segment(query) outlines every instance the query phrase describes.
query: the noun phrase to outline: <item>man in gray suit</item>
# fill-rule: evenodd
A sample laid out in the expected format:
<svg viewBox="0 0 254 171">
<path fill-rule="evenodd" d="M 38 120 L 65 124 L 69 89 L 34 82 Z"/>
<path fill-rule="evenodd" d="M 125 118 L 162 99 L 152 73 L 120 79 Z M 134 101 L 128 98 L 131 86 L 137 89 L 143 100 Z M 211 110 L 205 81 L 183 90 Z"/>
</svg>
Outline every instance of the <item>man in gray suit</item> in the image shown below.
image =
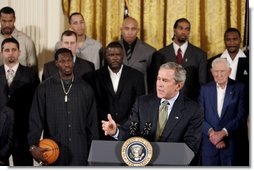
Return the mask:
<svg viewBox="0 0 254 171">
<path fill-rule="evenodd" d="M 137 20 L 131 17 L 126 17 L 128 18 L 125 18 L 122 24 L 121 31 L 122 39 L 119 41 L 124 48 L 124 55 L 123 63 L 128 66 L 129 66 L 138 70 L 144 74 L 145 83 L 146 87 L 146 92 L 148 92 L 147 89 L 147 70 L 149 69 L 151 62 L 152 56 L 156 49 L 139 39 L 137 36 L 138 30 L 139 32 L 138 24 Z"/>
<path fill-rule="evenodd" d="M 175 21 L 174 28 L 174 33 L 173 42 L 169 45 L 161 49 L 155 53 L 152 59 L 149 75 L 149 89 L 154 92 L 157 74 L 157 73 L 161 64 L 168 62 L 176 62 L 182 65 L 187 71 L 186 76 L 186 82 L 182 90 L 183 94 L 192 99 L 196 101 L 198 97 L 199 93 L 200 86 L 205 83 L 206 83 L 207 79 L 207 54 L 199 48 L 195 46 L 188 42 L 191 26 L 190 22 L 185 18 L 181 18 Z M 178 62 L 177 57 L 180 57 Z"/>
</svg>

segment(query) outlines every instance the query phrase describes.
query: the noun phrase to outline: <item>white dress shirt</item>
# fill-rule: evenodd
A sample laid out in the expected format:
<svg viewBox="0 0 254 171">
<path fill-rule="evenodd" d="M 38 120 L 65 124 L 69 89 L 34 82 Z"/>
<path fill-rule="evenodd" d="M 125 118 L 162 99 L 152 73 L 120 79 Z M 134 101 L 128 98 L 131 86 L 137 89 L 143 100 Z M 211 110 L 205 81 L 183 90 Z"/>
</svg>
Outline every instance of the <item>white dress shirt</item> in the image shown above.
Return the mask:
<svg viewBox="0 0 254 171">
<path fill-rule="evenodd" d="M 221 58 L 226 58 L 229 63 L 232 70 L 231 69 L 231 73 L 229 77 L 234 80 L 236 79 L 237 68 L 238 64 L 239 58 L 246 58 L 246 56 L 242 50 L 240 48 L 237 54 L 234 59 L 233 61 L 228 52 L 228 50 L 226 50 L 222 53 Z"/>
<path fill-rule="evenodd" d="M 110 76 L 113 86 L 114 92 L 116 93 L 118 88 L 119 82 L 121 76 L 123 65 L 122 65 L 119 71 L 117 72 L 119 73 L 115 73 L 110 69 L 109 65 L 108 68 Z"/>
</svg>

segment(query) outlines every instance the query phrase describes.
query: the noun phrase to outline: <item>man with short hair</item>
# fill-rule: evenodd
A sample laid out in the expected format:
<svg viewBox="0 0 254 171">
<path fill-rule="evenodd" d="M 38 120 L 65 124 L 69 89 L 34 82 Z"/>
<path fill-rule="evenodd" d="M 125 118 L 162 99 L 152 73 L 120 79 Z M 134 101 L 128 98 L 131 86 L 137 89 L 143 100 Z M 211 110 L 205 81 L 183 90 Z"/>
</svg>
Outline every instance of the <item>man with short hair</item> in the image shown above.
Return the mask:
<svg viewBox="0 0 254 171">
<path fill-rule="evenodd" d="M 4 39 L 7 38 L 13 37 L 19 42 L 20 48 L 20 55 L 19 60 L 20 64 L 25 65 L 23 66 L 34 67 L 37 71 L 38 59 L 37 61 L 36 51 L 34 43 L 31 38 L 21 31 L 17 30 L 14 24 L 15 24 L 16 19 L 15 12 L 12 8 L 7 6 L 8 7 L 3 7 L 0 11 L 0 20 L 1 26 L 0 41 L 0 45 Z M 0 65 L 4 63 L 2 61 L 0 58 Z"/>
<path fill-rule="evenodd" d="M 29 150 L 27 139 L 29 114 L 30 109 L 32 102 L 33 97 L 35 90 L 39 83 L 38 73 L 31 68 L 23 65 L 19 63 L 19 57 L 21 53 L 19 43 L 15 38 L 7 38 L 2 41 L 1 47 L 1 54 L 3 58 L 4 65 L 0 65 L 0 89 L 2 90 L 3 94 L 0 95 L 0 101 L 5 101 L 7 98 L 6 106 L 7 106 L 14 110 L 15 117 L 14 128 L 14 138 L 12 154 L 13 160 L 13 164 L 16 166 L 33 166 L 33 160 Z"/>
<path fill-rule="evenodd" d="M 244 146 L 248 146 L 247 133 L 247 115 L 245 109 L 246 96 L 245 92 L 245 88 L 244 84 L 235 81 L 229 78 L 231 71 L 230 65 L 225 58 L 216 58 L 212 63 L 212 67 L 211 71 L 214 78 L 214 80 L 206 84 L 201 87 L 200 98 L 200 103 L 204 110 L 205 119 L 203 125 L 203 132 L 201 153 L 202 159 L 202 165 L 207 166 L 230 166 L 243 165 L 238 159 L 242 160 L 241 157 L 248 158 L 249 152 L 247 151 L 244 156 L 240 155 L 242 150 L 247 148 Z M 244 163 L 249 163 L 248 159 Z"/>
<path fill-rule="evenodd" d="M 71 50 L 73 54 L 74 66 L 74 71 L 73 71 L 76 77 L 81 77 L 86 74 L 95 70 L 94 65 L 93 63 L 84 59 L 83 59 L 76 55 L 77 47 L 77 36 L 75 32 L 68 30 L 67 30 L 63 32 L 61 36 L 61 47 L 63 48 L 67 48 Z M 44 80 L 51 76 L 55 74 L 57 74 L 58 70 L 57 66 L 55 64 L 55 60 L 52 60 L 44 65 L 42 77 L 42 80 Z"/>
<path fill-rule="evenodd" d="M 28 141 L 30 146 L 30 150 L 32 155 L 36 161 L 41 162 L 45 165 L 49 165 L 48 164 L 42 153 L 48 150 L 45 148 L 37 147 L 43 130 L 43 138 L 53 139 L 58 144 L 60 152 L 58 159 L 51 165 L 62 166 L 86 166 L 91 143 L 93 139 L 99 139 L 98 133 L 97 116 L 95 97 L 92 89 L 89 84 L 82 79 L 76 76 L 73 72 L 74 63 L 73 62 L 73 54 L 71 50 L 64 48 L 59 48 L 55 54 L 55 62 L 58 69 L 58 72 L 41 83 L 36 90 L 32 105 L 30 112 Z"/>
<path fill-rule="evenodd" d="M 94 90 L 97 102 L 99 126 L 101 126 L 101 120 L 107 119 L 107 114 L 111 113 L 113 119 L 116 121 L 117 125 L 122 125 L 128 120 L 131 110 L 131 108 L 135 101 L 137 97 L 145 94 L 145 90 L 144 75 L 139 71 L 123 64 L 124 53 L 123 48 L 119 42 L 112 42 L 107 45 L 105 52 L 105 60 L 108 65 L 104 66 L 100 69 L 91 74 L 88 79 Z M 107 137 L 105 137 L 103 132 L 100 128 L 100 139 L 110 139 Z"/>
<path fill-rule="evenodd" d="M 138 23 L 137 20 L 132 17 L 128 16 L 130 17 L 125 18 L 122 24 L 121 29 L 121 33 L 122 39 L 120 40 L 119 41 L 123 47 L 124 53 L 123 63 L 128 66 L 138 70 L 144 74 L 145 85 L 146 89 L 146 93 L 148 93 L 147 76 L 147 71 L 149 70 L 153 54 L 156 50 L 155 48 L 143 41 L 138 38 L 137 35 L 139 31 Z"/>
<path fill-rule="evenodd" d="M 167 62 L 160 67 L 157 78 L 156 87 L 156 94 L 145 95 L 138 97 L 131 111 L 129 120 L 123 125 L 117 127 L 115 122 L 112 118 L 110 114 L 108 114 L 108 121 L 102 120 L 102 128 L 105 134 L 113 137 L 119 140 L 125 140 L 130 137 L 130 126 L 132 122 L 138 122 L 137 132 L 142 132 L 146 125 L 146 123 L 151 123 L 151 129 L 148 141 L 169 142 L 183 142 L 196 154 L 198 153 L 200 146 L 202 133 L 203 111 L 199 104 L 185 97 L 180 91 L 184 84 L 186 77 L 186 71 L 182 66 L 172 62 Z M 165 112 L 160 112 L 163 107 Z"/>
<path fill-rule="evenodd" d="M 76 55 L 83 59 L 84 59 L 93 63 L 96 70 L 102 67 L 102 60 L 100 55 L 102 46 L 101 43 L 96 40 L 91 38 L 86 35 L 86 25 L 85 20 L 82 14 L 77 12 L 73 12 L 69 17 L 69 29 L 73 31 L 77 34 L 77 48 Z M 60 42 L 57 42 L 55 48 L 56 49 L 60 48 Z"/>
</svg>

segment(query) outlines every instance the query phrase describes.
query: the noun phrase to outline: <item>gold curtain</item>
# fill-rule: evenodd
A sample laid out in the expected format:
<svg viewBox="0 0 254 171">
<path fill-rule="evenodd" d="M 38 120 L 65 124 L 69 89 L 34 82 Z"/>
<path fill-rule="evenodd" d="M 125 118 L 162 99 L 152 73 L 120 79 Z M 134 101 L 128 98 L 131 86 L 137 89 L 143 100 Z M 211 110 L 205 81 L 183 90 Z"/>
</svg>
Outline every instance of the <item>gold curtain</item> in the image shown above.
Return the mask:
<svg viewBox="0 0 254 171">
<path fill-rule="evenodd" d="M 235 27 L 239 29 L 242 35 L 242 39 L 243 41 L 245 22 L 245 4 L 247 0 L 62 0 L 64 13 L 68 16 L 70 14 L 74 12 L 80 12 L 83 14 L 87 24 L 87 35 L 101 42 L 104 46 L 113 40 L 116 40 L 120 38 L 120 29 L 124 13 L 124 2 L 126 1 L 130 16 L 136 18 L 139 23 L 140 31 L 138 35 L 142 40 L 153 46 L 157 49 L 159 49 L 172 42 L 173 30 L 174 21 L 185 16 L 191 23 L 191 29 L 190 42 L 201 48 L 208 53 L 208 58 L 222 52 L 225 48 L 223 39 L 225 30 L 229 27 Z"/>
</svg>

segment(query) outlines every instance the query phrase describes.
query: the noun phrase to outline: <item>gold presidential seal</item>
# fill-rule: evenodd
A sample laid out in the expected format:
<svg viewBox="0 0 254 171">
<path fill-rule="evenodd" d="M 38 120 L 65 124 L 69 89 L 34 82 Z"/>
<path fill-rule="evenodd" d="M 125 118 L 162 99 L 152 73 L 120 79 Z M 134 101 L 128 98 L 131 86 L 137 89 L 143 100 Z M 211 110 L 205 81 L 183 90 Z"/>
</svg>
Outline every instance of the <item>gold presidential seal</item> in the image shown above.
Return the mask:
<svg viewBox="0 0 254 171">
<path fill-rule="evenodd" d="M 122 146 L 121 153 L 123 161 L 129 166 L 146 166 L 150 161 L 152 157 L 153 151 L 152 147 L 149 141 L 141 137 L 132 137 L 125 141 Z"/>
</svg>

